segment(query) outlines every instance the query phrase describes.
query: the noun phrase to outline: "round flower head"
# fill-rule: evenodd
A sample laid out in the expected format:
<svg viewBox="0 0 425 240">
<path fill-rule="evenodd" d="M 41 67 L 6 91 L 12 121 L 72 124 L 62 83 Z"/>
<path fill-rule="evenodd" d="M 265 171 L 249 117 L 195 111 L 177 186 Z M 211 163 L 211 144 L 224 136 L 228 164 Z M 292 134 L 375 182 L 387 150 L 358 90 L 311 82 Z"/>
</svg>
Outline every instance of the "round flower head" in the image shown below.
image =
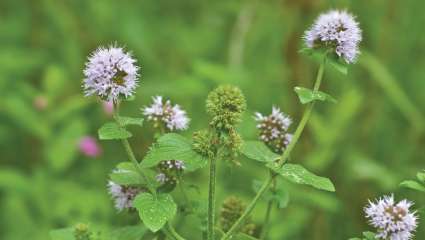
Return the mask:
<svg viewBox="0 0 425 240">
<path fill-rule="evenodd" d="M 108 190 L 115 202 L 115 208 L 119 211 L 121 211 L 125 209 L 129 209 L 133 208 L 133 202 L 136 196 L 142 191 L 140 188 L 128 186 L 124 186 L 116 183 L 112 181 L 108 181 Z"/>
<path fill-rule="evenodd" d="M 380 239 L 397 240 L 408 240 L 412 238 L 415 230 L 417 226 L 417 217 L 413 211 L 412 213 L 409 209 L 413 204 L 412 202 L 405 200 L 395 203 L 393 196 L 385 196 L 381 198 L 374 202 L 369 201 L 369 205 L 365 207 L 366 216 L 369 220 L 370 225 L 377 228 L 377 233 L 376 237 Z"/>
<path fill-rule="evenodd" d="M 240 122 L 243 113 L 246 109 L 246 103 L 245 98 L 240 89 L 236 87 L 229 85 L 223 85 L 225 86 L 220 86 L 208 94 L 206 105 L 206 110 L 213 118 L 210 124 L 217 129 L 223 129 L 228 130 L 233 128 L 236 123 Z"/>
<path fill-rule="evenodd" d="M 292 134 L 288 134 L 287 131 L 292 121 L 288 116 L 281 112 L 279 108 L 273 107 L 272 112 L 269 116 L 264 116 L 260 113 L 255 113 L 255 119 L 257 122 L 257 127 L 260 132 L 260 140 L 264 142 L 276 152 L 281 153 L 286 147 L 290 142 L 292 138 Z"/>
<path fill-rule="evenodd" d="M 344 11 L 332 10 L 320 15 L 316 20 L 311 28 L 305 32 L 304 38 L 307 46 L 310 48 L 321 48 L 332 49 L 337 55 L 337 56 L 342 58 L 348 63 L 353 63 L 356 59 L 359 53 L 358 46 L 362 38 L 358 22 L 356 22 L 354 16 Z"/>
<path fill-rule="evenodd" d="M 111 101 L 117 101 L 119 97 L 123 96 L 126 97 L 132 96 L 137 86 L 138 74 L 138 68 L 135 64 L 136 60 L 128 53 L 124 51 L 121 47 L 111 46 L 108 48 L 100 47 L 89 56 L 84 72 L 85 78 L 83 84 L 84 91 L 86 96 L 97 95 L 104 100 Z"/>
<path fill-rule="evenodd" d="M 185 111 L 181 109 L 179 105 L 172 106 L 169 100 L 163 101 L 163 98 L 161 96 L 153 97 L 153 104 L 143 109 L 143 113 L 147 118 L 149 120 L 154 122 L 155 127 L 160 127 L 158 126 L 164 125 L 167 129 L 171 131 L 176 130 L 183 130 L 187 128 L 190 120 L 187 116 Z"/>
</svg>

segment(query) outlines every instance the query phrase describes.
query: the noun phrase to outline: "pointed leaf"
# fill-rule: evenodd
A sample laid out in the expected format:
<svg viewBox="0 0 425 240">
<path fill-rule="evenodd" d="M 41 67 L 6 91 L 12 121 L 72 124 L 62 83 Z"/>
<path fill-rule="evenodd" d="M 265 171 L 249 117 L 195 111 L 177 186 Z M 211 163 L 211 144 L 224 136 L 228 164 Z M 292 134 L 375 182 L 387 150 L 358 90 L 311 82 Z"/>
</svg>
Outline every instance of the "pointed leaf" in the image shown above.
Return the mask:
<svg viewBox="0 0 425 240">
<path fill-rule="evenodd" d="M 124 139 L 128 138 L 132 136 L 132 134 L 122 127 L 118 126 L 118 124 L 114 122 L 110 122 L 105 124 L 98 130 L 99 139 L 104 140 L 120 139 Z"/>
<path fill-rule="evenodd" d="M 422 172 L 418 172 L 417 174 L 417 178 L 420 182 L 425 183 L 425 173 L 423 170 Z"/>
<path fill-rule="evenodd" d="M 317 100 L 324 101 L 328 101 L 334 103 L 338 102 L 337 101 L 337 100 L 328 94 L 320 91 L 314 91 L 307 88 L 299 87 L 295 87 L 294 89 L 298 96 L 301 103 L 304 104 Z"/>
<path fill-rule="evenodd" d="M 133 205 L 138 211 L 141 219 L 145 225 L 147 227 L 153 232 L 160 230 L 166 223 L 169 220 L 176 215 L 177 207 L 172 198 L 170 194 L 158 194 L 156 197 L 149 193 L 140 193 L 135 199 Z"/>
<path fill-rule="evenodd" d="M 271 151 L 263 142 L 257 141 L 248 141 L 246 142 L 245 142 L 242 148 L 242 154 L 251 159 L 256 160 L 262 162 L 271 162 L 276 160 L 281 156 Z"/>
<path fill-rule="evenodd" d="M 334 184 L 327 178 L 318 176 L 310 172 L 302 166 L 297 164 L 285 164 L 280 168 L 274 163 L 270 163 L 266 165 L 268 167 L 286 179 L 290 181 L 298 184 L 302 184 L 309 185 L 318 189 L 335 192 Z"/>
<path fill-rule="evenodd" d="M 141 163 L 141 166 L 146 168 L 156 166 L 160 161 L 167 160 L 180 160 L 184 162 L 187 171 L 193 171 L 206 165 L 207 160 L 192 149 L 192 145 L 191 141 L 187 139 L 180 135 L 174 133 L 170 133 L 162 136 L 158 139 L 157 143 L 153 145 L 144 159 Z"/>
<path fill-rule="evenodd" d="M 421 184 L 415 181 L 411 180 L 407 180 L 402 182 L 401 181 L 400 186 L 408 188 L 419 191 L 424 192 L 425 192 L 425 186 L 424 186 Z"/>
</svg>

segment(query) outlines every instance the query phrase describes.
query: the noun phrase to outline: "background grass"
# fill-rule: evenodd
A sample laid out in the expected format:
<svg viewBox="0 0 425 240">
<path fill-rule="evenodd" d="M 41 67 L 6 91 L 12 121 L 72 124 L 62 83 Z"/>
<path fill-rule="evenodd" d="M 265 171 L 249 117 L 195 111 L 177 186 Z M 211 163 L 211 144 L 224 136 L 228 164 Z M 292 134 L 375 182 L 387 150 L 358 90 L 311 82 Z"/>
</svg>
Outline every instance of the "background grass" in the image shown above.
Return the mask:
<svg viewBox="0 0 425 240">
<path fill-rule="evenodd" d="M 79 153 L 77 143 L 83 135 L 96 136 L 97 128 L 108 119 L 98 100 L 83 97 L 81 88 L 82 72 L 87 55 L 98 46 L 117 42 L 131 50 L 142 67 L 140 84 L 136 100 L 127 104 L 122 111 L 128 115 L 141 116 L 140 108 L 150 103 L 152 95 L 163 95 L 182 105 L 191 117 L 191 130 L 183 133 L 188 136 L 195 130 L 203 128 L 208 120 L 204 107 L 204 101 L 208 92 L 221 83 L 237 84 L 247 96 L 248 110 L 240 129 L 246 139 L 255 139 L 257 134 L 252 116 L 255 111 L 269 114 L 272 105 L 278 106 L 297 122 L 303 109 L 292 89 L 296 86 L 310 87 L 318 65 L 297 53 L 302 46 L 302 34 L 318 14 L 333 7 L 345 8 L 357 15 L 363 31 L 362 54 L 357 64 L 350 67 L 349 76 L 344 76 L 330 69 L 326 71 L 322 89 L 339 99 L 339 104 L 319 104 L 292 158 L 292 162 L 301 163 L 314 172 L 331 178 L 337 189 L 337 193 L 326 193 L 285 183 L 290 193 L 290 207 L 273 212 L 270 239 L 289 239 L 340 240 L 355 236 L 368 229 L 362 211 L 367 199 L 394 192 L 397 199 L 405 197 L 415 201 L 418 208 L 425 205 L 425 196 L 398 187 L 400 181 L 414 177 L 416 172 L 425 168 L 425 78 L 425 26 L 424 2 L 420 0 L 336 0 L 332 1 L 316 0 L 227 0 L 217 1 L 195 0 L 94 1 L 88 0 L 0 0 L 0 239 L 47 240 L 49 230 L 84 222 L 107 227 L 115 227 L 138 223 L 137 214 L 116 213 L 105 187 L 108 173 L 118 162 L 127 160 L 121 146 L 115 142 L 101 142 L 103 153 L 99 158 L 88 158 Z M 218 198 L 219 203 L 231 193 L 248 201 L 253 196 L 252 179 L 263 179 L 266 173 L 262 165 L 241 158 L 242 168 L 230 168 L 220 163 Z M 147 123 L 142 129 L 134 127 L 131 142 L 140 159 L 154 138 L 151 126 Z M 205 169 L 189 176 L 187 183 L 200 183 L 201 194 L 191 191 L 191 198 L 205 198 L 207 182 Z M 179 222 L 179 230 L 190 239 L 199 239 L 199 230 L 193 227 L 197 220 L 190 218 Z M 254 212 L 253 221 L 262 222 L 266 205 L 261 203 Z M 417 239 L 425 238 L 425 223 L 417 231 Z M 34 106 L 41 99 L 48 101 L 45 110 Z"/>
</svg>

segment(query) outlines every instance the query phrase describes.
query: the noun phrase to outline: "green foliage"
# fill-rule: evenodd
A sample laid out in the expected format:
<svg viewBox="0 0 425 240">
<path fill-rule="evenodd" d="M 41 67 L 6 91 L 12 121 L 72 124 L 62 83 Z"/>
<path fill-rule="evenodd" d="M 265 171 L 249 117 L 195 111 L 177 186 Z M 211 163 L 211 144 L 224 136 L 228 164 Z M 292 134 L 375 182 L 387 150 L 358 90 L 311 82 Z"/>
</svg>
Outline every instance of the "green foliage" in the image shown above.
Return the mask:
<svg viewBox="0 0 425 240">
<path fill-rule="evenodd" d="M 143 126 L 143 123 L 144 119 L 142 118 L 138 118 L 128 117 L 118 116 L 117 119 L 119 123 L 121 126 L 134 125 Z"/>
<path fill-rule="evenodd" d="M 339 57 L 334 53 L 330 53 L 326 51 L 328 50 L 322 49 L 302 48 L 299 52 L 319 62 L 322 61 L 324 57 L 328 58 L 326 59 L 327 63 L 337 71 L 345 75 L 349 74 L 348 73 L 348 64 L 345 62 Z"/>
<path fill-rule="evenodd" d="M 328 94 L 325 93 L 320 91 L 314 91 L 306 88 L 300 87 L 295 87 L 294 89 L 298 96 L 301 103 L 304 104 L 314 101 L 318 100 L 321 101 L 328 101 L 334 103 L 338 102 L 337 101 L 337 100 Z"/>
<path fill-rule="evenodd" d="M 162 136 L 158 139 L 156 143 L 152 146 L 147 154 L 141 163 L 141 167 L 147 168 L 155 166 L 161 161 L 166 160 L 180 160 L 184 162 L 187 171 L 193 171 L 197 169 L 205 166 L 207 162 L 205 158 L 200 155 L 192 149 L 192 142 L 184 137 L 180 135 L 174 133 L 170 133 Z"/>
<path fill-rule="evenodd" d="M 138 211 L 141 219 L 147 228 L 154 232 L 160 230 L 167 222 L 173 218 L 177 211 L 177 207 L 171 196 L 167 194 L 163 194 L 153 195 L 149 193 L 140 193 L 134 201 L 134 206 Z"/>
<path fill-rule="evenodd" d="M 300 165 L 296 164 L 285 164 L 281 167 L 275 166 L 278 164 L 272 163 L 268 163 L 267 166 L 268 167 L 286 179 L 292 182 L 299 184 L 304 184 L 309 185 L 315 188 L 322 190 L 334 192 L 335 188 L 332 182 L 327 178 L 321 177 L 313 174 Z"/>
<path fill-rule="evenodd" d="M 280 155 L 276 154 L 269 149 L 263 142 L 257 141 L 249 141 L 245 142 L 242 148 L 242 153 L 247 157 L 254 160 L 262 162 L 273 162 L 280 158 Z"/>
<path fill-rule="evenodd" d="M 108 122 L 103 125 L 98 131 L 99 139 L 104 140 L 124 139 L 132 137 L 132 134 L 124 128 L 118 125 L 117 123 L 113 122 Z"/>
<path fill-rule="evenodd" d="M 416 176 L 417 176 L 417 181 L 413 180 L 406 180 L 400 183 L 400 186 L 422 192 L 425 192 L 425 174 L 423 170 L 422 172 L 418 172 Z"/>
</svg>

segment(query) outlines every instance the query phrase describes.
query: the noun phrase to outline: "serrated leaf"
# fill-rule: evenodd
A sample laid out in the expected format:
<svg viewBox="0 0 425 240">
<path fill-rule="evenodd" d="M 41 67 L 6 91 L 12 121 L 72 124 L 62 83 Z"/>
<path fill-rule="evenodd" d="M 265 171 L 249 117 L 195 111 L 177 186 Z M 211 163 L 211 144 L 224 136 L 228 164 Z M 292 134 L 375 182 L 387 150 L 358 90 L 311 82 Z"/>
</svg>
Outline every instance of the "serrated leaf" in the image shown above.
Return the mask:
<svg viewBox="0 0 425 240">
<path fill-rule="evenodd" d="M 147 228 L 149 228 L 152 232 L 156 232 L 162 228 L 166 223 L 169 220 L 176 215 L 177 207 L 172 198 L 170 194 L 159 194 L 155 196 L 147 192 L 137 195 L 133 203 L 134 206 L 138 211 L 141 219 Z"/>
<path fill-rule="evenodd" d="M 187 139 L 180 135 L 174 133 L 170 133 L 162 136 L 158 139 L 157 143 L 153 145 L 144 159 L 141 163 L 141 167 L 147 168 L 155 166 L 161 161 L 168 160 L 180 160 L 184 162 L 187 171 L 193 171 L 199 168 L 203 167 L 207 164 L 207 160 L 192 149 L 192 145 L 191 141 Z"/>
<path fill-rule="evenodd" d="M 127 117 L 120 116 L 117 118 L 121 126 L 134 125 L 143 126 L 144 119 L 143 118 L 139 118 Z"/>
<path fill-rule="evenodd" d="M 52 240 L 75 240 L 74 233 L 74 228 L 70 227 L 70 228 L 59 229 L 53 230 L 49 232 L 50 238 Z"/>
<path fill-rule="evenodd" d="M 424 192 L 425 192 L 425 186 L 424 186 L 421 184 L 415 181 L 411 180 L 407 180 L 402 182 L 401 181 L 400 186 L 408 188 L 419 191 Z"/>
<path fill-rule="evenodd" d="M 297 94 L 301 103 L 304 104 L 317 100 L 324 101 L 328 101 L 334 103 L 335 103 L 338 101 L 330 95 L 326 93 L 319 91 L 314 91 L 310 89 L 301 87 L 295 87 L 294 90 Z"/>
<path fill-rule="evenodd" d="M 302 184 L 309 185 L 315 188 L 323 190 L 330 191 L 334 192 L 335 190 L 333 183 L 327 178 L 318 176 L 310 172 L 302 166 L 297 164 L 285 164 L 280 168 L 274 163 L 270 163 L 266 165 L 268 167 L 286 179 L 290 181 L 298 184 Z"/>
<path fill-rule="evenodd" d="M 120 127 L 117 123 L 113 122 L 108 122 L 101 127 L 98 132 L 99 138 L 99 139 L 104 140 L 120 139 L 124 139 L 128 138 L 132 136 L 132 134 L 122 127 Z"/>
<path fill-rule="evenodd" d="M 281 156 L 271 151 L 263 142 L 257 141 L 248 141 L 246 142 L 245 142 L 242 148 L 242 154 L 251 159 L 256 160 L 262 162 L 271 162 L 276 160 Z"/>
</svg>

